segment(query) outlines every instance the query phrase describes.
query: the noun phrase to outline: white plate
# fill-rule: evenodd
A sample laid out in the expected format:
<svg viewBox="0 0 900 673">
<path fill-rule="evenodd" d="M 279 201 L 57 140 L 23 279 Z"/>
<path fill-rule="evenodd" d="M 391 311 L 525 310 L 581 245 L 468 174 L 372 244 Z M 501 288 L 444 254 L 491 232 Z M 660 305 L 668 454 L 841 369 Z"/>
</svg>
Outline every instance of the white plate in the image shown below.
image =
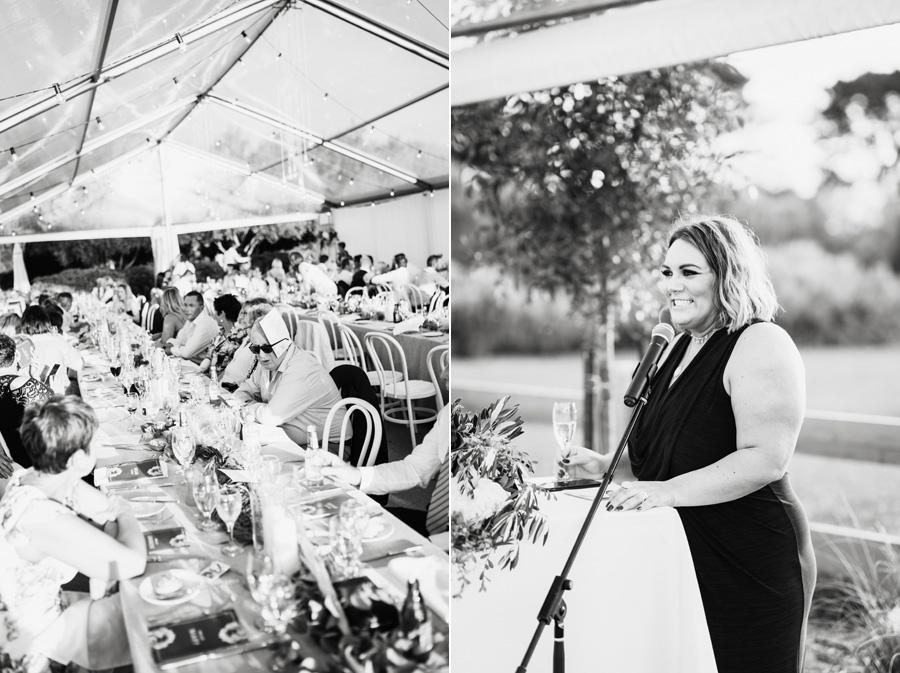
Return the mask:
<svg viewBox="0 0 900 673">
<path fill-rule="evenodd" d="M 158 515 L 164 511 L 166 507 L 165 503 L 143 502 L 138 502 L 130 501 L 129 504 L 136 518 L 141 519 L 151 518 Z"/>
<path fill-rule="evenodd" d="M 139 584 L 139 594 L 148 603 L 167 606 L 180 604 L 193 598 L 198 592 L 204 581 L 202 577 L 192 571 L 184 569 L 171 569 L 148 576 Z M 153 581 L 161 575 L 169 575 L 181 582 L 185 588 L 184 593 L 179 594 L 172 598 L 161 598 L 157 596 L 153 588 Z"/>
<path fill-rule="evenodd" d="M 418 336 L 431 337 L 439 337 L 444 336 L 444 333 L 440 331 L 422 331 L 424 332 L 419 332 Z"/>
<path fill-rule="evenodd" d="M 388 538 L 394 531 L 394 526 L 387 518 L 380 516 L 370 520 L 364 533 L 361 539 L 365 542 L 379 541 Z"/>
</svg>

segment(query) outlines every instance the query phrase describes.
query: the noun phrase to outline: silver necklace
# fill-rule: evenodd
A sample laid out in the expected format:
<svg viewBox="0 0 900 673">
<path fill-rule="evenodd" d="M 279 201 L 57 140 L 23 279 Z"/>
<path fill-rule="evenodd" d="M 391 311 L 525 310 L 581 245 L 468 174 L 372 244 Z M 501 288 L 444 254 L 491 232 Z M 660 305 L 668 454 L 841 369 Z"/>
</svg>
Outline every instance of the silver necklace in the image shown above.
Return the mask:
<svg viewBox="0 0 900 673">
<path fill-rule="evenodd" d="M 703 346 L 711 337 L 716 330 L 711 330 L 704 335 L 698 336 L 691 335 L 691 340 L 694 345 L 699 348 Z"/>
</svg>

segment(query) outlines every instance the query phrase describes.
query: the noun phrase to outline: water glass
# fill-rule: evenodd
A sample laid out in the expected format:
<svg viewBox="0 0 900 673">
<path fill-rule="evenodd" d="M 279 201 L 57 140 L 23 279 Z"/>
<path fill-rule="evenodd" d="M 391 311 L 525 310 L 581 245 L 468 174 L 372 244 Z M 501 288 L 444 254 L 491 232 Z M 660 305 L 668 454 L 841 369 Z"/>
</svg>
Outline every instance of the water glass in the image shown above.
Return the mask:
<svg viewBox="0 0 900 673">
<path fill-rule="evenodd" d="M 331 541 L 330 560 L 333 572 L 338 579 L 348 579 L 358 576 L 361 571 L 362 540 L 356 529 L 356 524 L 354 520 L 349 521 L 338 516 L 330 520 Z"/>
<path fill-rule="evenodd" d="M 284 634 L 289 622 L 297 614 L 297 604 L 294 585 L 287 576 L 276 571 L 275 564 L 272 556 L 264 551 L 253 550 L 247 556 L 246 577 L 251 596 L 260 608 L 260 614 L 266 631 L 277 634 Z"/>
<path fill-rule="evenodd" d="M 211 516 L 217 505 L 218 495 L 218 483 L 214 471 L 204 469 L 195 474 L 191 484 L 192 488 L 192 493 L 195 503 L 203 518 L 199 528 L 204 531 L 209 531 L 216 528 L 216 524 L 211 520 Z"/>
<path fill-rule="evenodd" d="M 305 478 L 304 483 L 309 486 L 316 486 L 321 485 L 324 481 L 324 477 L 322 472 L 322 468 L 330 463 L 324 455 L 324 450 L 308 448 L 305 454 Z"/>
</svg>

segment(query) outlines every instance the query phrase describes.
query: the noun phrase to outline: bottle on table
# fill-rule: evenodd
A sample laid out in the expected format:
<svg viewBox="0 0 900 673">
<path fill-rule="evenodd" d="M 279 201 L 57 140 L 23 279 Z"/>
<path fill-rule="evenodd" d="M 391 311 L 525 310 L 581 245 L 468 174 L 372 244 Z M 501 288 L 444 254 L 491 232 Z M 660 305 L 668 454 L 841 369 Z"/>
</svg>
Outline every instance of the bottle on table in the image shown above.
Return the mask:
<svg viewBox="0 0 900 673">
<path fill-rule="evenodd" d="M 407 592 L 399 616 L 399 626 L 404 638 L 410 641 L 413 654 L 418 656 L 425 655 L 434 648 L 433 628 L 424 601 L 418 579 L 408 581 Z"/>
</svg>

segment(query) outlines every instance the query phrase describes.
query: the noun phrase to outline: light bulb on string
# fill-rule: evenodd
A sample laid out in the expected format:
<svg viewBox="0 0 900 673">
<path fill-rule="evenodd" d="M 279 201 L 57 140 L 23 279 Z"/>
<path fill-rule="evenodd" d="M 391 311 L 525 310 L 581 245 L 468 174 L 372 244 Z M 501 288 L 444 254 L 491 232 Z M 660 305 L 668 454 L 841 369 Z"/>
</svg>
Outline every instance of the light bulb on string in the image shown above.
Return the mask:
<svg viewBox="0 0 900 673">
<path fill-rule="evenodd" d="M 249 37 L 246 32 L 247 31 L 241 31 L 241 36 L 246 43 L 250 45 L 251 41 Z"/>
<path fill-rule="evenodd" d="M 61 87 L 58 83 L 54 83 L 52 86 L 56 99 L 59 104 L 65 103 L 66 100 L 61 91 Z"/>
<path fill-rule="evenodd" d="M 18 161 L 19 158 L 14 147 L 10 147 L 9 150 L 10 158 L 10 162 L 14 162 Z"/>
<path fill-rule="evenodd" d="M 417 151 L 416 158 L 421 158 L 423 154 L 423 153 L 421 149 Z"/>
<path fill-rule="evenodd" d="M 177 86 L 179 84 L 179 80 L 177 76 L 173 76 L 172 79 L 173 83 Z"/>
<path fill-rule="evenodd" d="M 102 131 L 106 128 L 105 127 L 100 117 L 98 115 L 96 118 L 96 123 L 98 127 L 99 130 Z"/>
<path fill-rule="evenodd" d="M 276 55 L 275 60 L 277 61 L 281 59 L 283 54 L 281 53 L 283 52 L 278 52 Z"/>
<path fill-rule="evenodd" d="M 323 100 L 327 101 L 329 96 L 328 92 L 324 92 L 323 95 Z"/>
<path fill-rule="evenodd" d="M 370 127 L 370 133 L 374 133 L 375 131 L 375 127 L 376 126 L 372 125 Z"/>
<path fill-rule="evenodd" d="M 350 178 L 349 181 L 349 185 L 353 185 L 354 183 L 354 178 Z"/>
<path fill-rule="evenodd" d="M 31 192 L 29 192 L 29 197 L 31 201 L 34 201 L 35 199 L 35 195 L 33 191 Z"/>
<path fill-rule="evenodd" d="M 340 206 L 344 207 L 343 206 L 345 205 L 345 201 L 340 201 Z"/>
<path fill-rule="evenodd" d="M 392 189 L 390 192 L 390 196 L 393 197 L 395 196 L 395 190 Z"/>
<path fill-rule="evenodd" d="M 185 41 L 182 35 L 177 31 L 175 34 L 175 39 L 178 45 L 178 48 L 183 54 L 186 50 L 187 46 Z"/>
</svg>

